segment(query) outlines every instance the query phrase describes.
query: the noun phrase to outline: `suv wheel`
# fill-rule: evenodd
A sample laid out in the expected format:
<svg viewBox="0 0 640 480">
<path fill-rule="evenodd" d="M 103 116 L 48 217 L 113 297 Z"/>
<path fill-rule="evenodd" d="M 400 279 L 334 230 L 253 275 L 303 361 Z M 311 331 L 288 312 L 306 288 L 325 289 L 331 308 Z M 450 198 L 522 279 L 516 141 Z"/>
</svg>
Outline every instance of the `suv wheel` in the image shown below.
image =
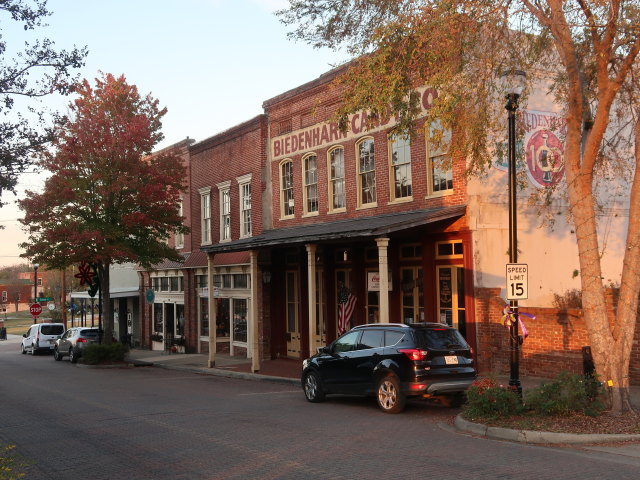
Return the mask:
<svg viewBox="0 0 640 480">
<path fill-rule="evenodd" d="M 72 363 L 77 363 L 78 359 L 78 356 L 73 347 L 72 346 L 69 350 L 69 361 Z"/>
<path fill-rule="evenodd" d="M 314 372 L 309 372 L 305 375 L 304 380 L 303 387 L 305 395 L 308 401 L 315 403 L 321 402 L 325 399 L 325 395 L 322 389 L 320 381 L 318 375 Z"/>
<path fill-rule="evenodd" d="M 376 390 L 376 394 L 379 407 L 386 413 L 400 413 L 404 408 L 406 404 L 406 397 L 400 390 L 400 384 L 398 378 L 394 375 L 390 375 L 380 379 Z"/>
<path fill-rule="evenodd" d="M 24 346 L 24 344 L 22 344 L 21 347 L 21 352 L 22 354 L 26 354 L 26 350 Z"/>
<path fill-rule="evenodd" d="M 58 361 L 62 360 L 62 356 L 59 351 L 57 347 L 57 345 L 54 349 L 54 355 L 53 355 L 55 360 Z"/>
<path fill-rule="evenodd" d="M 36 348 L 34 344 L 32 344 L 30 353 L 31 353 L 32 356 L 35 356 L 36 354 Z"/>
</svg>

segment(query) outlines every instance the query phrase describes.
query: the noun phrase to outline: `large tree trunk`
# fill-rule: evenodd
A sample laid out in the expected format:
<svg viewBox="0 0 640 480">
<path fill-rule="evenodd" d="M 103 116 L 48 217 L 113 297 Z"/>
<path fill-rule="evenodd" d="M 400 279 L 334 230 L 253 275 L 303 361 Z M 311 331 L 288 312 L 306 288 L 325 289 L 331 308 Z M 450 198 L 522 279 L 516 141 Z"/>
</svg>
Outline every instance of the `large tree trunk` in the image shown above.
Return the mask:
<svg viewBox="0 0 640 480">
<path fill-rule="evenodd" d="M 102 299 L 102 304 L 101 311 L 104 334 L 103 344 L 104 343 L 108 345 L 113 343 L 113 309 L 111 308 L 110 293 L 110 264 L 106 263 L 98 266 Z"/>
</svg>

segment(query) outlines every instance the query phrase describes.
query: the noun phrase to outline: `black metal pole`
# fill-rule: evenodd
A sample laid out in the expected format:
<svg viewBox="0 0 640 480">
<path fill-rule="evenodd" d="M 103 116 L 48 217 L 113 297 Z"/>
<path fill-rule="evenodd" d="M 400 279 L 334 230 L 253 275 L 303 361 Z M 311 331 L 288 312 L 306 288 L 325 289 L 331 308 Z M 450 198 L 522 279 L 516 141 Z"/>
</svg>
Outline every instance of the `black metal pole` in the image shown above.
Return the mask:
<svg viewBox="0 0 640 480">
<path fill-rule="evenodd" d="M 38 296 L 37 293 L 37 280 L 38 264 L 34 264 L 34 298 L 33 303 L 40 303 L 36 301 Z M 38 317 L 34 315 L 34 323 L 38 323 L 37 321 Z"/>
<path fill-rule="evenodd" d="M 506 108 L 508 112 L 508 166 L 509 188 L 509 263 L 517 263 L 518 259 L 517 242 L 517 236 L 516 167 L 516 112 L 518 108 L 519 94 L 511 93 L 507 95 Z M 509 386 L 517 391 L 519 395 L 522 395 L 522 389 L 519 376 L 520 342 L 518 325 L 519 319 L 517 300 L 510 300 L 510 307 L 513 317 L 510 327 L 510 375 Z"/>
</svg>

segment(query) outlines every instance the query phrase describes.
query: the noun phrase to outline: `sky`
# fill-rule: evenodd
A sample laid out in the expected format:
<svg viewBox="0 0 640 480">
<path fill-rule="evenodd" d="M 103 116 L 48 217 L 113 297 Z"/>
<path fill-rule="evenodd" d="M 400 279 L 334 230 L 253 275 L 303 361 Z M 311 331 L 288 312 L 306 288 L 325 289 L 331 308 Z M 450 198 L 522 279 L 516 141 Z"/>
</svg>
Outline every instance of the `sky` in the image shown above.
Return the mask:
<svg viewBox="0 0 640 480">
<path fill-rule="evenodd" d="M 315 49 L 306 44 L 289 40 L 286 35 L 291 28 L 282 24 L 273 12 L 289 5 L 286 0 L 48 0 L 48 9 L 54 13 L 47 20 L 48 27 L 36 30 L 37 36 L 53 39 L 57 48 L 88 47 L 89 53 L 85 66 L 80 71 L 81 77 L 93 80 L 100 72 L 125 75 L 129 84 L 135 84 L 143 95 L 149 93 L 169 110 L 163 120 L 164 141 L 157 148 L 170 145 L 188 137 L 200 141 L 261 114 L 264 101 L 314 79 L 347 59 L 345 53 Z M 17 219 L 24 215 L 15 204 L 16 199 L 21 198 L 26 190 L 40 191 L 46 178 L 43 174 L 27 173 L 21 176 L 16 195 L 5 193 L 2 198 L 6 204 L 0 210 L 0 267 L 25 262 L 17 245 L 27 239 Z M 9 48 L 22 45 L 26 34 L 3 15 L 0 19 L 0 28 Z M 72 97 L 46 98 L 46 106 L 64 113 Z"/>
</svg>

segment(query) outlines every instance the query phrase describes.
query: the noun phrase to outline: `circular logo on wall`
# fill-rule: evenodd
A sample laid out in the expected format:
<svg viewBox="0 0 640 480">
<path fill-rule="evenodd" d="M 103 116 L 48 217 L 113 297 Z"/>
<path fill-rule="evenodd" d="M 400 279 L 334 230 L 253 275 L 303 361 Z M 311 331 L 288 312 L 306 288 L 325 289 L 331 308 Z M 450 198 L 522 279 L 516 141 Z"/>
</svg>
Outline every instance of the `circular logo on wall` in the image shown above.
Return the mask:
<svg viewBox="0 0 640 480">
<path fill-rule="evenodd" d="M 526 142 L 526 154 L 527 172 L 530 179 L 533 184 L 541 188 L 552 186 L 558 183 L 564 174 L 564 169 L 563 146 L 556 134 L 547 129 L 541 129 L 536 131 L 531 134 Z"/>
</svg>

